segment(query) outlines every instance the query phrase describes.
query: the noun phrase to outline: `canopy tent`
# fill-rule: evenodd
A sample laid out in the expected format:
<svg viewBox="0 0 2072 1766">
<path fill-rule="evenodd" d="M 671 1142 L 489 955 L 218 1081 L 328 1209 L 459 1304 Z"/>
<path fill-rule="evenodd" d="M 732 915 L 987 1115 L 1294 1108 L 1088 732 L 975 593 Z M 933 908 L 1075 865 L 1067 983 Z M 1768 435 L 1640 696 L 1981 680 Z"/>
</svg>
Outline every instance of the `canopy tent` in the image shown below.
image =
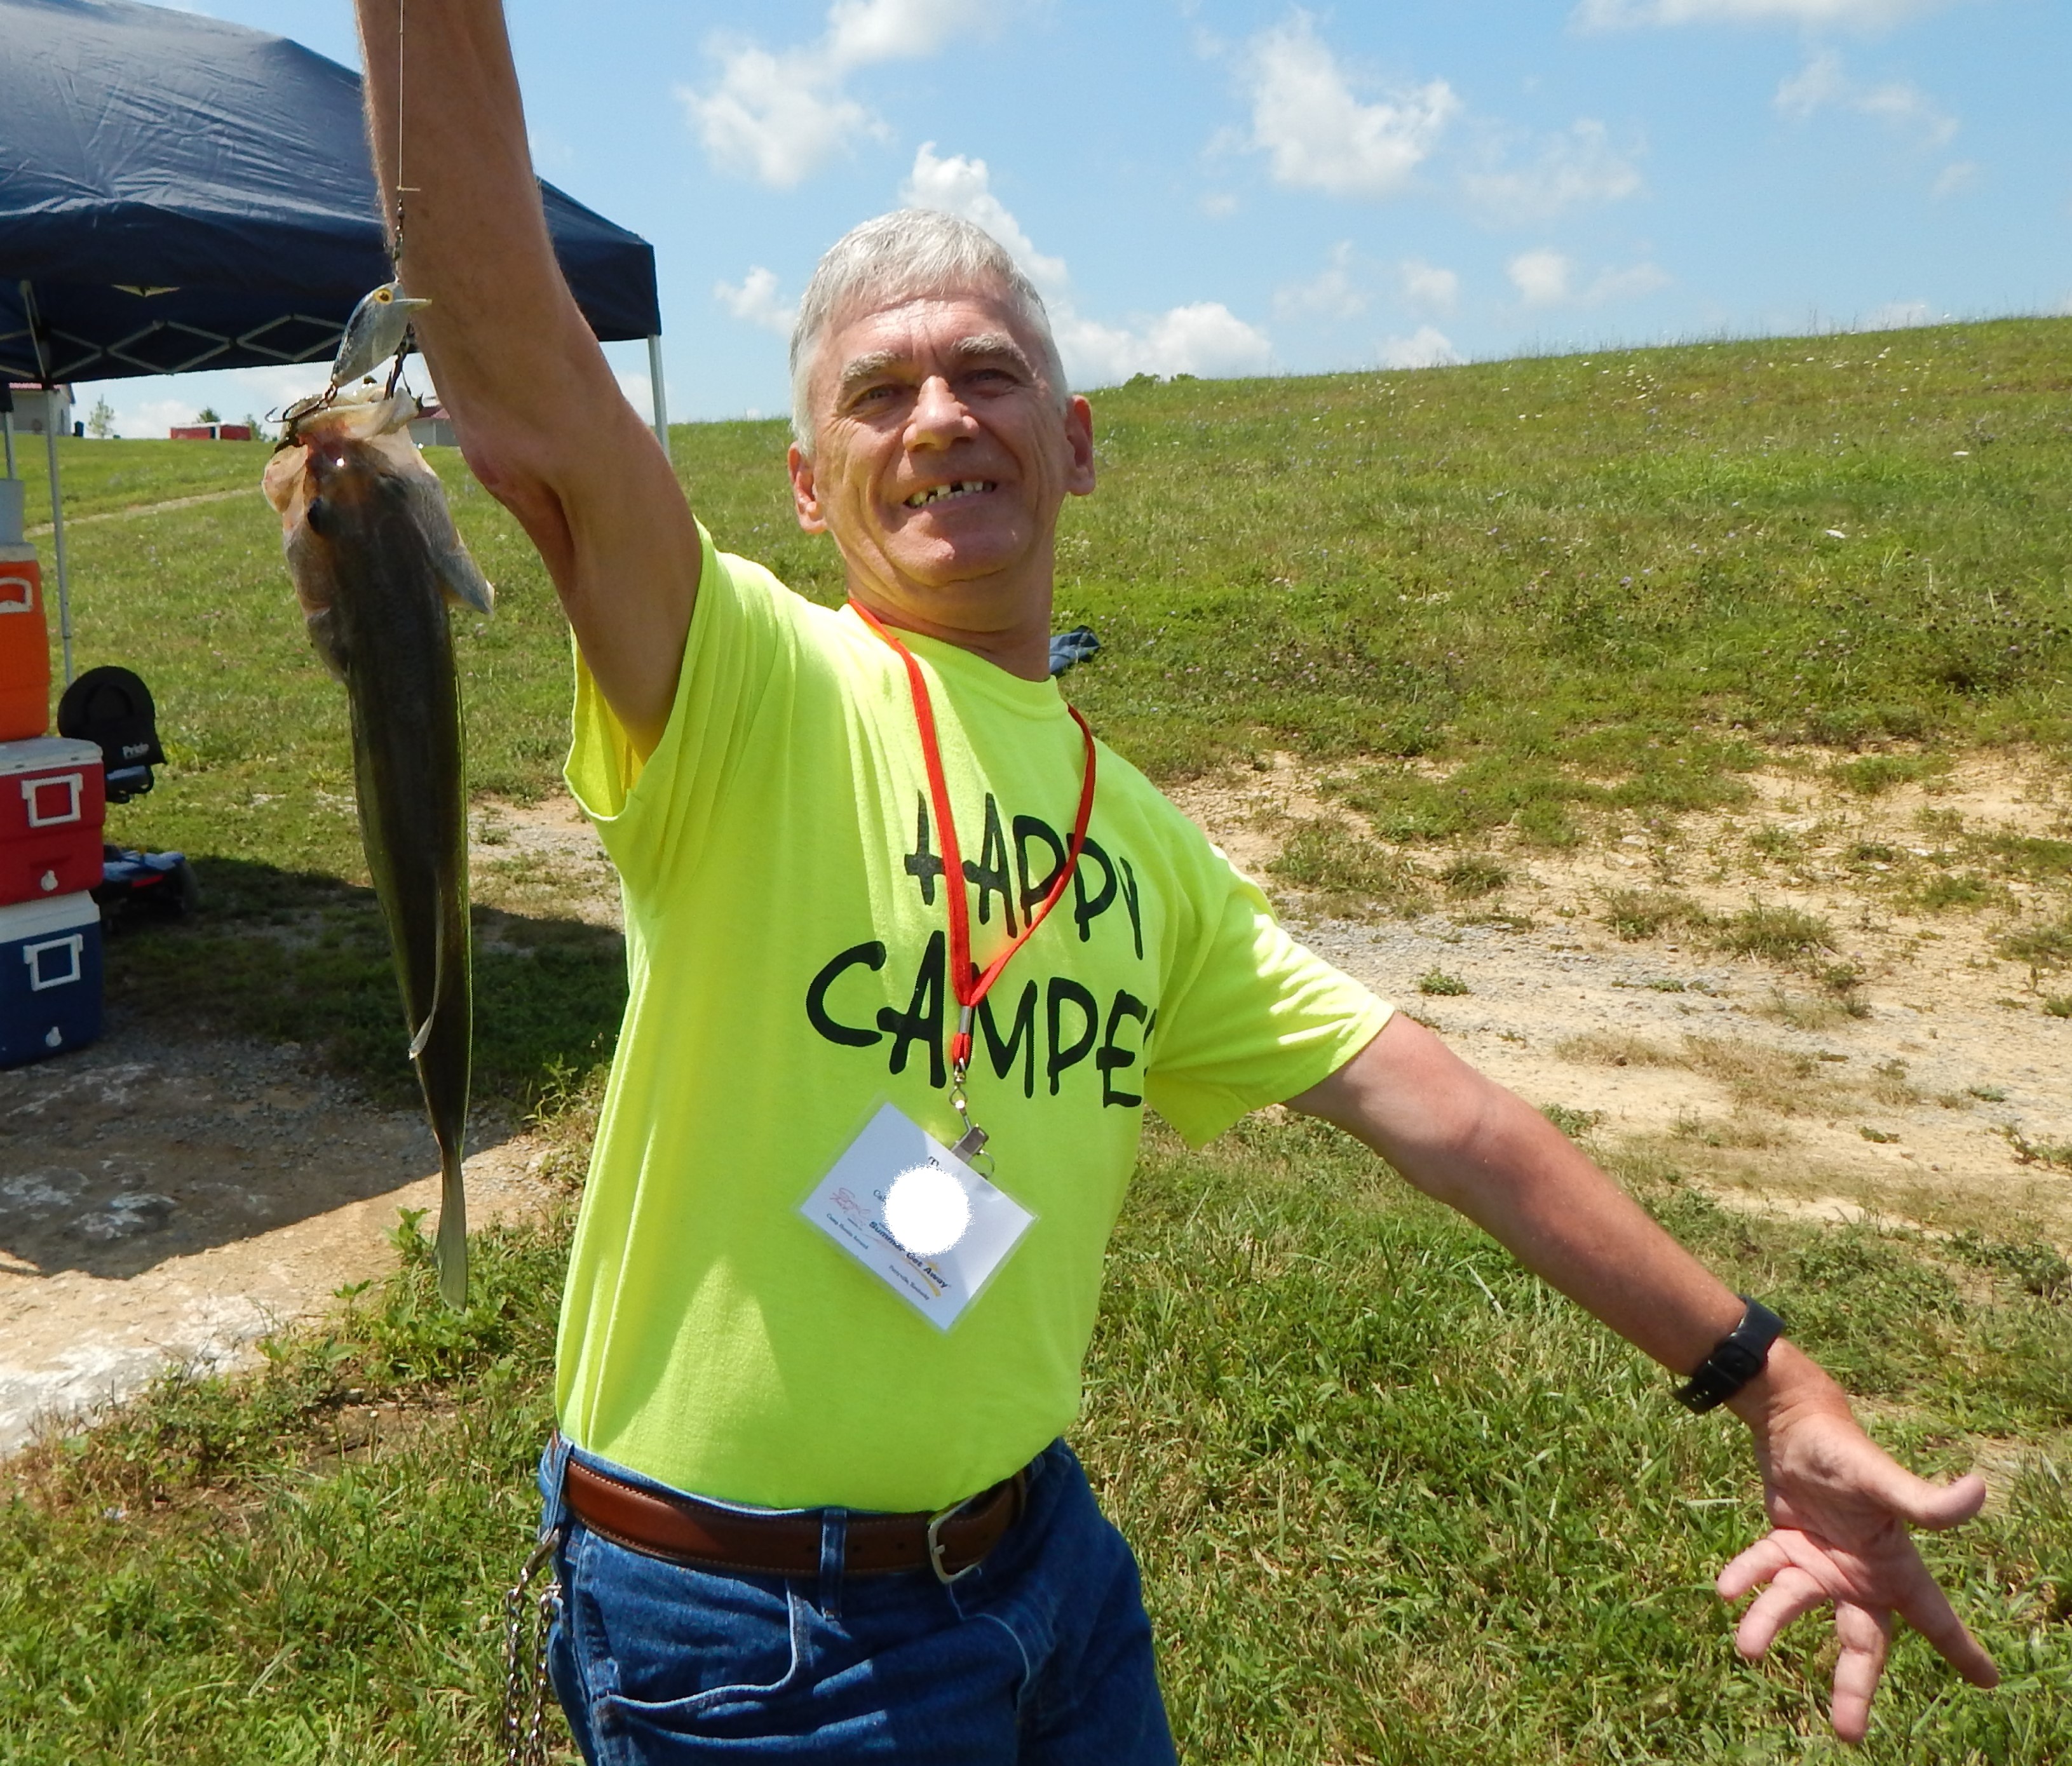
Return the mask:
<svg viewBox="0 0 2072 1766">
<path fill-rule="evenodd" d="M 193 14 L 122 0 L 0 0 L 0 380 L 64 382 L 328 360 L 356 300 L 391 274 L 356 74 L 288 39 Z M 601 341 L 648 341 L 656 431 L 667 447 L 654 253 L 652 246 L 542 182 L 541 188 L 554 248 L 581 310 Z M 55 437 L 48 439 L 66 676 L 71 674 L 68 602 Z"/>
</svg>

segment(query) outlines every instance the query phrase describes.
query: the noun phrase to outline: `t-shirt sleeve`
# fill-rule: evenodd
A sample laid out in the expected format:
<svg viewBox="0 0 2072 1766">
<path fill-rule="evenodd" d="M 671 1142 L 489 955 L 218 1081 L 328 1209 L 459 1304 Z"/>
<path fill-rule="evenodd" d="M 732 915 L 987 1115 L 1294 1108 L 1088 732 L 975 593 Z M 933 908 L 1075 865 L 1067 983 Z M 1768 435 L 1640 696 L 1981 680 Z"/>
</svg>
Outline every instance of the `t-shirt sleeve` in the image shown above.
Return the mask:
<svg viewBox="0 0 2072 1766">
<path fill-rule="evenodd" d="M 1180 984 L 1161 1004 L 1146 1076 L 1145 1098 L 1194 1148 L 1207 1144 L 1249 1111 L 1297 1095 L 1334 1073 L 1381 1031 L 1394 1010 L 1363 985 L 1301 945 L 1277 922 L 1263 893 L 1203 839 L 1194 870 L 1201 913 L 1196 947 L 1175 976 Z"/>
<path fill-rule="evenodd" d="M 717 551 L 701 524 L 697 528 L 703 552 L 699 586 L 672 709 L 660 741 L 643 762 L 577 649 L 573 739 L 564 774 L 572 794 L 597 827 L 608 854 L 631 887 L 668 873 L 686 844 L 705 826 L 738 762 L 743 744 L 772 686 L 796 668 L 796 597 L 761 566 Z"/>
</svg>

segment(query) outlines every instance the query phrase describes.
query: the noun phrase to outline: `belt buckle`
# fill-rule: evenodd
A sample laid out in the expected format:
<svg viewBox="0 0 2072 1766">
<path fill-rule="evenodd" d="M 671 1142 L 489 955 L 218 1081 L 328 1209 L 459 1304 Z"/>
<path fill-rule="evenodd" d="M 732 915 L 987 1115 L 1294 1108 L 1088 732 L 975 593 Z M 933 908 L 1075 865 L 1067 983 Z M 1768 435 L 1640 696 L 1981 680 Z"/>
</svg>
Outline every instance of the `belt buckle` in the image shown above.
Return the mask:
<svg viewBox="0 0 2072 1766">
<path fill-rule="evenodd" d="M 947 1587 L 952 1585 L 979 1567 L 984 1556 L 952 1572 L 944 1564 L 939 1529 L 969 1505 L 976 1498 L 966 1498 L 930 1516 L 924 1531 L 928 1566 L 939 1583 Z"/>
</svg>

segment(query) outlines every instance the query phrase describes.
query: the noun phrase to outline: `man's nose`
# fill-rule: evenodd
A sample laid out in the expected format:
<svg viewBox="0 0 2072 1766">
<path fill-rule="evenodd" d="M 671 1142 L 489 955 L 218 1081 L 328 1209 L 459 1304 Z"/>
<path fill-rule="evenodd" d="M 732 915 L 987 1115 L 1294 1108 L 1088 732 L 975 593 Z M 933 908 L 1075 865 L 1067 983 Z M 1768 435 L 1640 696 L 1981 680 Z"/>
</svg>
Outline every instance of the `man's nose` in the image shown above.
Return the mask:
<svg viewBox="0 0 2072 1766">
<path fill-rule="evenodd" d="M 972 422 L 971 414 L 944 376 L 938 375 L 927 377 L 919 388 L 909 424 L 910 439 L 925 446 L 956 438 L 969 432 Z"/>
</svg>

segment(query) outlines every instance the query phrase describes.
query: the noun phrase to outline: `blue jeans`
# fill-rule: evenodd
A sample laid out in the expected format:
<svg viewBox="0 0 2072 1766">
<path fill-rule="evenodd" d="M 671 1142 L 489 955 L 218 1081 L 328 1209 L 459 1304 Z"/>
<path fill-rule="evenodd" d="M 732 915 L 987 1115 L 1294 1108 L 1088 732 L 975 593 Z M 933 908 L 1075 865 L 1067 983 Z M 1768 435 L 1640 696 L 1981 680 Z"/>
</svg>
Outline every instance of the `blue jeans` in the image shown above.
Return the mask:
<svg viewBox="0 0 2072 1766">
<path fill-rule="evenodd" d="M 1122 1536 L 1100 1512 L 1078 1460 L 1061 1439 L 1032 1462 L 1026 1510 L 977 1570 L 947 1587 L 927 1571 L 849 1579 L 841 1573 L 848 1510 L 822 1510 L 822 1571 L 816 1579 L 709 1572 L 648 1558 L 590 1532 L 559 1503 L 560 1455 L 574 1452 L 557 1439 L 541 1463 L 545 1526 L 562 1530 L 555 1558 L 563 1599 L 549 1643 L 553 1683 L 590 1766 L 643 1766 L 726 1757 L 814 1762 L 895 1761 L 910 1766 L 1172 1766 L 1176 1758 L 1157 1686 L 1137 1565 Z M 584 1462 L 651 1489 L 664 1489 L 608 1462 L 576 1452 Z"/>
</svg>

